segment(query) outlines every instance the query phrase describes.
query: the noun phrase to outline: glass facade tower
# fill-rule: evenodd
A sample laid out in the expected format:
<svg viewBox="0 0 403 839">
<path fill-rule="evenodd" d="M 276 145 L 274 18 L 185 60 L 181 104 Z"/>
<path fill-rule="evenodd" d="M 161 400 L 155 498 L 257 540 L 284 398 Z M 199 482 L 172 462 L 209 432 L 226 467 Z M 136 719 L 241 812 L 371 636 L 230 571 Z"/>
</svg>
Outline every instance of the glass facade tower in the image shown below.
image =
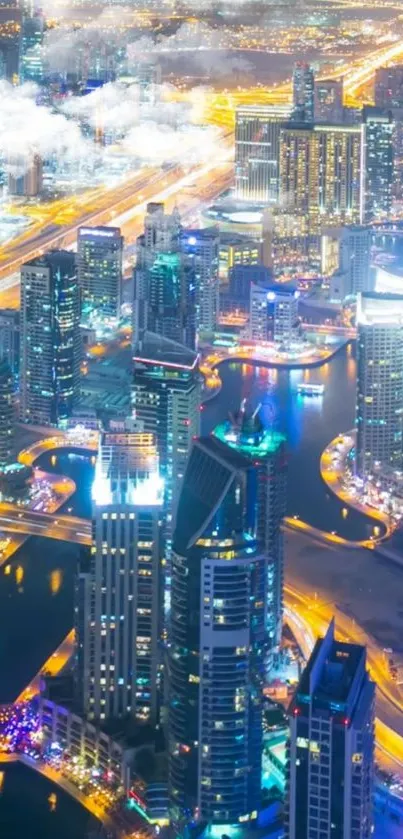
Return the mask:
<svg viewBox="0 0 403 839">
<path fill-rule="evenodd" d="M 258 471 L 251 460 L 212 435 L 194 442 L 186 470 L 178 509 L 172 556 L 172 598 L 169 631 L 169 656 L 168 671 L 169 693 L 169 790 L 172 820 L 177 827 L 194 817 L 201 822 L 223 825 L 247 821 L 256 817 L 260 801 L 262 733 L 262 693 L 267 645 L 267 579 L 265 554 L 257 538 Z"/>
</svg>

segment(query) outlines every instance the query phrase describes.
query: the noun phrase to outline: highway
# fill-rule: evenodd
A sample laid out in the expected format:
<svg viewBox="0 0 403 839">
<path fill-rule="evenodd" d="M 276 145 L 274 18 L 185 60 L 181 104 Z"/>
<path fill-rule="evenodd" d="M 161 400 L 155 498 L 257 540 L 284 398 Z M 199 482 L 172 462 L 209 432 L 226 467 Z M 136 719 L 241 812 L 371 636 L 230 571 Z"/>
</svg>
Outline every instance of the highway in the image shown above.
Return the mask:
<svg viewBox="0 0 403 839">
<path fill-rule="evenodd" d="M 91 544 L 91 526 L 88 520 L 65 515 L 42 513 L 24 509 L 23 511 L 16 505 L 0 502 L 0 531 L 21 535 L 32 535 L 39 536 L 86 545 Z"/>
</svg>

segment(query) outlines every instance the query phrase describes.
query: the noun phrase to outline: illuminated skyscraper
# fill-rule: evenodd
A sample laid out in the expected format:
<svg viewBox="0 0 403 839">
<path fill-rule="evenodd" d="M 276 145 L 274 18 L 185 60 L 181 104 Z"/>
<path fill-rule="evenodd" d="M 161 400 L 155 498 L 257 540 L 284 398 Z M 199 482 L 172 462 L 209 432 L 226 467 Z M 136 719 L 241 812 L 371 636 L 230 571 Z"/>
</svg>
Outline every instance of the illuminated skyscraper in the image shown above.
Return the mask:
<svg viewBox="0 0 403 839">
<path fill-rule="evenodd" d="M 21 339 L 20 362 L 20 416 L 22 421 L 42 425 L 55 425 L 71 416 L 75 400 L 78 394 L 81 351 L 79 294 L 74 253 L 66 251 L 51 251 L 21 266 L 21 318 L 20 333 Z"/>
<path fill-rule="evenodd" d="M 23 15 L 22 24 L 22 32 L 20 52 L 20 79 L 22 82 L 31 81 L 38 83 L 42 82 L 44 73 L 43 54 L 44 20 L 41 14 L 35 14 L 31 15 Z"/>
<path fill-rule="evenodd" d="M 13 447 L 16 420 L 14 396 L 14 384 L 12 372 L 6 359 L 4 358 L 0 360 L 0 467 L 5 465 L 11 459 Z"/>
<path fill-rule="evenodd" d="M 315 647 L 301 678 L 289 710 L 290 723 L 285 836 L 289 839 L 348 839 L 370 839 L 372 832 L 372 799 L 374 764 L 374 710 L 375 688 L 366 668 L 366 648 L 356 644 L 337 642 L 334 637 L 333 620 L 324 638 L 317 641 Z"/>
<path fill-rule="evenodd" d="M 43 163 L 41 157 L 35 154 L 31 162 L 19 156 L 9 159 L 8 163 L 11 168 L 8 178 L 8 190 L 11 195 L 23 196 L 30 198 L 36 197 L 41 193 L 43 186 Z"/>
<path fill-rule="evenodd" d="M 169 740 L 169 791 L 172 821 L 179 827 L 193 819 L 224 827 L 255 818 L 260 804 L 262 742 L 262 689 L 264 677 L 266 650 L 267 593 L 268 581 L 265 555 L 256 535 L 257 471 L 250 459 L 226 445 L 215 436 L 195 440 L 188 462 L 180 499 L 173 545 L 172 568 L 172 604 L 169 628 L 168 692 L 169 698 L 168 736 Z"/>
<path fill-rule="evenodd" d="M 88 719 L 102 720 L 132 715 L 142 722 L 156 722 L 157 715 L 159 614 L 159 572 L 163 550 L 161 535 L 162 519 L 163 483 L 158 470 L 158 457 L 152 434 L 133 432 L 127 429 L 105 434 L 98 457 L 93 488 L 93 543 L 89 570 L 81 572 L 78 582 L 76 609 L 77 652 L 76 657 L 76 678 L 78 697 Z"/>
<path fill-rule="evenodd" d="M 375 107 L 391 109 L 398 108 L 403 108 L 403 66 L 391 66 L 389 67 L 383 67 L 375 69 Z"/>
<path fill-rule="evenodd" d="M 78 277 L 82 301 L 82 314 L 85 320 L 106 320 L 111 319 L 118 320 L 120 316 L 122 297 L 122 269 L 124 240 L 121 234 L 120 228 L 99 226 L 97 227 L 83 227 L 78 229 L 77 256 Z"/>
<path fill-rule="evenodd" d="M 193 438 L 200 433 L 201 378 L 198 369 L 198 359 L 196 353 L 181 345 L 152 333 L 145 333 L 140 347 L 135 350 L 132 396 L 132 405 L 136 418 L 144 424 L 145 431 L 155 435 L 160 461 L 161 474 L 165 480 L 166 537 L 169 542 L 186 464 Z"/>
<path fill-rule="evenodd" d="M 280 198 L 283 205 L 290 212 L 300 213 L 303 218 L 308 217 L 310 233 L 316 234 L 321 230 L 322 225 L 337 220 L 342 223 L 352 223 L 359 222 L 361 213 L 361 126 L 314 125 L 308 126 L 289 123 L 282 131 L 280 142 Z"/>
<path fill-rule="evenodd" d="M 20 336 L 19 330 L 20 318 L 20 314 L 18 310 L 12 309 L 0 309 L 0 358 L 6 358 L 14 376 L 18 376 L 19 366 L 19 358 Z"/>
<path fill-rule="evenodd" d="M 403 295 L 368 293 L 358 295 L 357 306 L 357 396 L 356 419 L 357 431 L 356 464 L 357 473 L 364 478 L 371 474 L 379 467 L 382 469 L 389 468 L 401 470 L 403 466 Z"/>
<path fill-rule="evenodd" d="M 335 124 L 343 122 L 343 80 L 319 80 L 315 81 L 315 100 L 314 111 L 315 123 Z"/>
<path fill-rule="evenodd" d="M 303 63 L 296 63 L 293 75 L 293 110 L 292 119 L 298 122 L 303 122 L 311 124 L 314 122 L 315 86 L 314 70 L 309 64 Z"/>
<path fill-rule="evenodd" d="M 185 258 L 184 263 L 184 269 L 188 277 L 188 285 L 194 286 L 194 299 L 196 336 L 204 332 L 211 333 L 216 329 L 217 319 L 219 308 L 219 278 L 218 274 L 219 252 L 219 228 L 211 227 L 206 229 L 184 230 L 180 237 L 180 249 Z"/>
<path fill-rule="evenodd" d="M 285 436 L 269 428 L 264 428 L 257 411 L 251 416 L 247 415 L 243 406 L 233 422 L 225 422 L 214 429 L 215 436 L 231 448 L 237 451 L 250 460 L 257 469 L 257 538 L 266 555 L 267 565 L 267 612 L 266 617 L 267 639 L 269 656 L 267 666 L 271 663 L 270 652 L 279 645 L 281 639 L 283 604 L 284 550 L 284 539 L 281 527 L 283 519 L 286 513 L 287 475 L 287 464 L 285 448 Z"/>
<path fill-rule="evenodd" d="M 379 108 L 365 107 L 363 111 L 362 136 L 362 146 L 361 157 L 362 161 L 361 210 L 361 221 L 366 222 L 388 216 L 392 207 L 392 191 L 394 166 L 393 157 L 393 118 L 391 112 L 385 111 Z"/>
<path fill-rule="evenodd" d="M 331 247 L 333 242 L 338 249 L 338 264 L 336 273 L 331 277 L 331 288 L 338 289 L 338 293 L 332 295 L 336 299 L 343 300 L 347 297 L 355 297 L 359 292 L 372 291 L 374 287 L 374 272 L 370 266 L 371 244 L 371 231 L 369 226 L 353 225 L 347 225 L 335 230 L 329 230 L 329 236 L 325 237 L 328 244 L 324 247 Z"/>
<path fill-rule="evenodd" d="M 279 177 L 279 145 L 281 123 L 290 118 L 290 108 L 286 106 L 261 105 L 263 106 L 242 106 L 237 108 L 236 113 L 235 142 L 235 182 L 236 198 L 243 200 L 258 202 L 274 202 L 278 201 Z"/>
</svg>

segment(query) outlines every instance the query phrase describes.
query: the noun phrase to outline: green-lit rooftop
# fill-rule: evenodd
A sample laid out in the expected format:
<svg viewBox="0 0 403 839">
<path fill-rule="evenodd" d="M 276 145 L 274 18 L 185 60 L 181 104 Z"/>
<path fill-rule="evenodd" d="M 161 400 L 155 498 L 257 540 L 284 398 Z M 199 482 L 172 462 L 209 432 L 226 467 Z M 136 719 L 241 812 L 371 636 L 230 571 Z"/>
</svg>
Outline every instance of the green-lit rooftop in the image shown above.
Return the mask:
<svg viewBox="0 0 403 839">
<path fill-rule="evenodd" d="M 275 454 L 287 438 L 279 432 L 269 428 L 264 428 L 260 421 L 256 416 L 248 419 L 244 418 L 243 422 L 239 424 L 234 423 L 229 420 L 219 425 L 214 429 L 213 434 L 224 443 L 243 454 L 252 458 L 264 458 L 271 454 Z"/>
</svg>

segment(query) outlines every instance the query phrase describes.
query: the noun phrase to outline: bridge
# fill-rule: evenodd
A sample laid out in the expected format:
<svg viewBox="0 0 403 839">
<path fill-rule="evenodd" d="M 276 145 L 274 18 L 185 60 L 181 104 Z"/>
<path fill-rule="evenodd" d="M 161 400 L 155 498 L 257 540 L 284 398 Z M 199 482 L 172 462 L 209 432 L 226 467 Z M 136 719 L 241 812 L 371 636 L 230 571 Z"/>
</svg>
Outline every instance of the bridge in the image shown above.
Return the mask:
<svg viewBox="0 0 403 839">
<path fill-rule="evenodd" d="M 0 531 L 31 536 L 41 536 L 58 540 L 73 542 L 84 545 L 91 545 L 91 524 L 88 520 L 68 515 L 52 514 L 32 511 L 10 503 L 0 502 Z"/>
</svg>

